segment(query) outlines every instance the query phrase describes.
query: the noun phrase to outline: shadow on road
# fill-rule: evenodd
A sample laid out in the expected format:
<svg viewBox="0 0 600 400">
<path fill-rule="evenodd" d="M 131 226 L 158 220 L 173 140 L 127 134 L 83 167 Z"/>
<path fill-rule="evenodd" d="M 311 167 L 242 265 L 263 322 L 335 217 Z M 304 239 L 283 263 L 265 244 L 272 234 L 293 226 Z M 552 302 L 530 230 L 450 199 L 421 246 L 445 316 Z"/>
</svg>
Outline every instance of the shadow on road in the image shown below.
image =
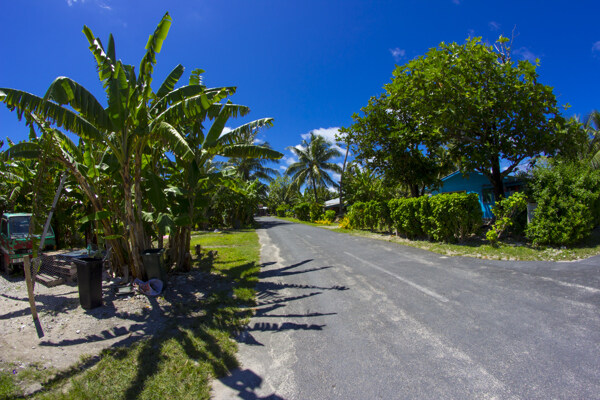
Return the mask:
<svg viewBox="0 0 600 400">
<path fill-rule="evenodd" d="M 250 369 L 240 369 L 233 372 L 232 375 L 222 378 L 221 382 L 227 386 L 237 391 L 239 398 L 246 400 L 257 400 L 261 399 L 268 400 L 285 400 L 274 393 L 264 397 L 259 396 L 254 392 L 261 387 L 263 379 Z"/>
<path fill-rule="evenodd" d="M 290 225 L 294 223 L 286 221 L 280 220 L 266 220 L 262 219 L 257 221 L 260 225 L 260 228 L 265 229 L 269 229 L 277 226 L 284 225 Z"/>
</svg>

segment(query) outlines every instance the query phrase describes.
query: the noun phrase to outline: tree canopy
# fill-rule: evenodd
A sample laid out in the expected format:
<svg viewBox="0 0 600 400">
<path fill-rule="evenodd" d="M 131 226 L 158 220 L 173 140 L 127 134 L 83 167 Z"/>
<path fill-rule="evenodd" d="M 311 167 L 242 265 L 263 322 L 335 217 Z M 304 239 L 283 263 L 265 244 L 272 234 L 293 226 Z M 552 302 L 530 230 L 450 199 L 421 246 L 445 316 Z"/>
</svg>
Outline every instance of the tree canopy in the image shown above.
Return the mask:
<svg viewBox="0 0 600 400">
<path fill-rule="evenodd" d="M 561 114 L 551 87 L 538 82 L 537 66 L 527 61 L 514 62 L 511 58 L 507 38 L 500 37 L 495 47 L 482 43 L 480 38 L 468 39 L 463 45 L 441 43 L 439 46 L 395 69 L 391 83 L 385 85 L 385 93 L 378 97 L 373 97 L 362 111 L 362 116 L 354 115 L 355 124 L 350 129 L 359 152 L 359 158 L 393 178 L 408 185 L 429 185 L 437 179 L 444 160 L 455 164 L 464 172 L 478 171 L 484 174 L 492 183 L 497 198 L 504 195 L 502 179 L 512 172 L 525 160 L 543 154 L 552 154 L 563 146 L 570 130 Z M 440 158 L 440 148 L 447 154 Z"/>
</svg>

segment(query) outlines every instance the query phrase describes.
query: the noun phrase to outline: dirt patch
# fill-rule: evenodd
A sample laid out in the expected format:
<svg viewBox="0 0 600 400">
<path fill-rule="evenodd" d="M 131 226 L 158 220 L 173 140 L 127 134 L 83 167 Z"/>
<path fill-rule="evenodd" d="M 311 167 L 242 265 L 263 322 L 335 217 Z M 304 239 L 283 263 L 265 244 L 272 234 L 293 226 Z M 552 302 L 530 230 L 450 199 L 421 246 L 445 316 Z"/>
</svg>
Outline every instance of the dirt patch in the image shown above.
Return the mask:
<svg viewBox="0 0 600 400">
<path fill-rule="evenodd" d="M 149 297 L 141 294 L 118 296 L 115 289 L 118 283 L 105 274 L 103 282 L 103 306 L 90 310 L 80 308 L 77 282 L 48 288 L 36 283 L 35 290 L 36 305 L 44 336 L 39 338 L 30 312 L 25 279 L 21 277 L 0 276 L 0 368 L 16 368 L 17 374 L 19 369 L 34 365 L 38 368 L 52 368 L 64 370 L 78 362 L 83 355 L 96 356 L 105 348 L 116 346 L 127 346 L 139 339 L 155 334 L 173 317 L 173 312 L 186 304 L 197 303 L 216 283 L 215 276 L 194 269 L 191 273 L 169 276 L 165 290 L 161 296 Z"/>
</svg>

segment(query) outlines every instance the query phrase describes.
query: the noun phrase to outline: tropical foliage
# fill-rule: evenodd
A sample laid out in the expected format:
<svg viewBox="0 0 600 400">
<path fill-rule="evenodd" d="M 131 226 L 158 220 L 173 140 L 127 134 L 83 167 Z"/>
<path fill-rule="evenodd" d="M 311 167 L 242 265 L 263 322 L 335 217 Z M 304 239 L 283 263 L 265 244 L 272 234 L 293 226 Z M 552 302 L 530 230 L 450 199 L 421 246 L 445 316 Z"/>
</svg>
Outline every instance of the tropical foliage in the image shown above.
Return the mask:
<svg viewBox="0 0 600 400">
<path fill-rule="evenodd" d="M 138 68 L 125 64 L 116 57 L 114 38 L 110 35 L 106 48 L 87 26 L 83 30 L 96 63 L 98 75 L 106 95 L 106 107 L 85 88 L 68 77 L 59 77 L 52 83 L 43 97 L 14 89 L 0 88 L 0 100 L 20 118 L 25 117 L 28 125 L 40 133 L 39 139 L 14 145 L 4 155 L 11 160 L 38 159 L 59 165 L 71 175 L 84 195 L 92 211 L 87 220 L 95 222 L 102 239 L 110 244 L 115 265 L 129 265 L 134 275 L 139 277 L 142 266 L 139 252 L 152 246 L 153 239 L 161 241 L 164 233 L 170 231 L 170 257 L 177 268 L 186 269 L 189 265 L 190 230 L 203 219 L 203 214 L 196 211 L 205 208 L 212 192 L 222 186 L 232 186 L 234 173 L 213 168 L 212 160 L 217 156 L 243 158 L 278 159 L 281 154 L 269 148 L 248 143 L 247 139 L 258 129 L 272 125 L 270 118 L 252 121 L 224 134 L 224 128 L 229 119 L 248 114 L 248 107 L 233 103 L 227 98 L 236 92 L 234 87 L 207 88 L 202 81 L 202 70 L 192 70 L 188 84 L 175 88 L 185 70 L 180 64 L 172 70 L 155 92 L 151 86 L 156 60 L 169 31 L 171 19 L 167 12 L 148 41 L 145 53 Z M 66 131 L 79 137 L 79 144 L 75 144 Z M 212 121 L 210 127 L 205 128 L 206 121 Z"/>
</svg>

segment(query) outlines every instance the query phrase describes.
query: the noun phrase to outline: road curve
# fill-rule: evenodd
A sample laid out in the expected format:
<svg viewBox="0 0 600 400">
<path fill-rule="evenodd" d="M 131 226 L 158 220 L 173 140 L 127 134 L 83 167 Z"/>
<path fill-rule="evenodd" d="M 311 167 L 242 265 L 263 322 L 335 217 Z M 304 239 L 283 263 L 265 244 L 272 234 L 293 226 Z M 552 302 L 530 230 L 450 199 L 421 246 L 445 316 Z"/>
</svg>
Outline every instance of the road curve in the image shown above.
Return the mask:
<svg viewBox="0 0 600 400">
<path fill-rule="evenodd" d="M 388 242 L 352 236 L 325 229 L 263 217 L 259 231 L 262 269 L 257 291 L 259 304 L 247 330 L 239 337 L 241 368 L 214 384 L 213 396 L 217 399 L 474 399 L 487 398 L 510 399 L 547 399 L 551 398 L 600 399 L 600 257 L 569 263 L 535 262 L 505 262 L 445 256 Z"/>
</svg>

